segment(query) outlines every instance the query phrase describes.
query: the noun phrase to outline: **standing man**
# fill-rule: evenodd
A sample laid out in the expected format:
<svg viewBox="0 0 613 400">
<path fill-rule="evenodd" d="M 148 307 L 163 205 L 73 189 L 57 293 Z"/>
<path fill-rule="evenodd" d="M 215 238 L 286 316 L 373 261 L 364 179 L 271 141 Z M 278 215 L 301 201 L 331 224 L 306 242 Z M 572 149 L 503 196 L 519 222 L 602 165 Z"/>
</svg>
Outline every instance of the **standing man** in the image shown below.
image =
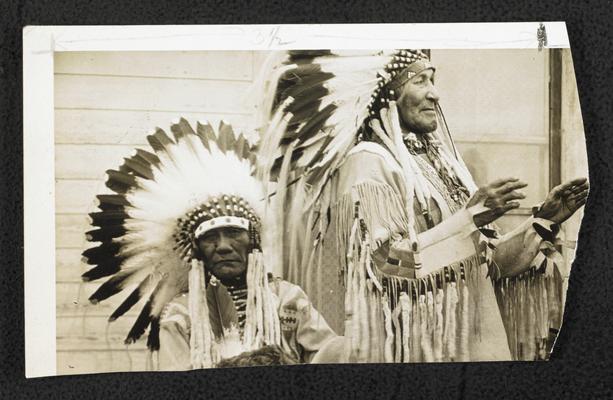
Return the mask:
<svg viewBox="0 0 613 400">
<path fill-rule="evenodd" d="M 343 314 L 345 335 L 351 342 L 349 357 L 356 361 L 414 362 L 419 361 L 466 361 L 546 358 L 548 331 L 558 323 L 562 306 L 556 268 L 555 237 L 560 225 L 587 201 L 588 181 L 580 178 L 554 188 L 533 216 L 507 235 L 499 236 L 490 224 L 507 212 L 518 207 L 526 184 L 514 178 L 501 179 L 477 189 L 445 126 L 434 81 L 435 70 L 424 53 L 412 49 L 387 52 L 290 52 L 269 76 L 281 78 L 268 84 L 267 98 L 273 101 L 269 109 L 273 111 L 261 149 L 263 176 L 278 180 L 278 187 L 289 187 L 277 200 L 289 211 L 278 219 L 284 227 L 284 255 L 289 279 L 305 287 L 311 298 L 341 305 L 326 316 Z M 329 279 L 320 279 L 332 269 L 339 274 L 341 285 L 334 287 Z"/>
</svg>

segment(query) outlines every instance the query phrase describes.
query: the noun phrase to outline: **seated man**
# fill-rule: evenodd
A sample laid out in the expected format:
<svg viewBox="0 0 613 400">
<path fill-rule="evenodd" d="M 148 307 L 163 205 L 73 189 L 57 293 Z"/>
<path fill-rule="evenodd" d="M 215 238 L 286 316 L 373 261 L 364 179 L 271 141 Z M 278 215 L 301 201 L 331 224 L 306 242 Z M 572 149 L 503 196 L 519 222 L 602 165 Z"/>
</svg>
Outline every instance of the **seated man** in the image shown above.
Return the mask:
<svg viewBox="0 0 613 400">
<path fill-rule="evenodd" d="M 83 252 L 87 262 L 96 266 L 83 275 L 85 281 L 111 276 L 90 298 L 94 304 L 120 292 L 131 284 L 139 284 L 110 317 L 110 322 L 121 316 L 147 294 L 152 293 L 126 339 L 127 344 L 136 341 L 150 325 L 147 344 L 151 351 L 159 351 L 159 370 L 180 370 L 213 367 L 229 358 L 223 365 L 244 365 L 317 361 L 317 353 L 342 344 L 299 287 L 279 279 L 272 279 L 266 271 L 264 260 L 272 259 L 273 255 L 262 251 L 263 244 L 260 239 L 264 197 L 260 183 L 253 176 L 252 154 L 244 137 L 236 139 L 230 126 L 222 123 L 216 135 L 210 125 L 199 124 L 195 132 L 184 119 L 172 126 L 174 141 L 159 129 L 147 138 L 156 154 L 139 150 L 116 171 L 108 171 L 107 185 L 115 194 L 98 196 L 100 212 L 91 214 L 92 224 L 99 228 L 88 232 L 88 240 L 102 243 Z"/>
<path fill-rule="evenodd" d="M 211 326 L 219 345 L 222 360 L 235 356 L 234 363 L 226 365 L 286 364 L 311 362 L 322 346 L 336 337 L 323 318 L 315 309 L 301 288 L 283 280 L 262 273 L 261 267 L 247 260 L 259 258 L 260 254 L 253 255 L 253 246 L 248 230 L 232 226 L 225 226 L 203 231 L 196 238 L 198 258 L 202 260 L 206 275 L 210 276 L 206 296 Z M 188 305 L 188 293 L 182 293 L 167 305 L 162 315 L 160 327 L 160 368 L 166 370 L 184 370 L 190 368 L 190 341 L 191 323 Z M 249 348 L 246 335 L 254 330 L 258 316 L 265 325 L 264 331 L 272 325 L 271 336 L 279 336 L 263 342 L 277 344 L 272 354 L 280 353 L 276 362 L 272 361 L 272 355 L 263 356 L 271 351 L 248 353 Z M 258 288 L 254 297 L 260 292 L 265 308 L 259 311 L 257 304 L 250 303 L 249 292 L 250 287 Z M 237 355 L 244 352 L 249 361 L 242 361 Z M 248 270 L 248 263 L 250 268 L 261 268 L 254 273 Z M 271 301 L 270 306 L 265 303 Z"/>
</svg>

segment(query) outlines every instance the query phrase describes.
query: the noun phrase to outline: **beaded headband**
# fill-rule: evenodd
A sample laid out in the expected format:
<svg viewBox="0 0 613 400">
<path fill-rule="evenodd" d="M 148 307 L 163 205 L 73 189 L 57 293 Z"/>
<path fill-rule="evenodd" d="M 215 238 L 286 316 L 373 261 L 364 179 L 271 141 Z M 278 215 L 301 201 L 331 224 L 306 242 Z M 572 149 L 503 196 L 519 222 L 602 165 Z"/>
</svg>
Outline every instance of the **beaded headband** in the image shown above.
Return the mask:
<svg viewBox="0 0 613 400">
<path fill-rule="evenodd" d="M 178 219 L 174 237 L 177 245 L 176 249 L 182 257 L 191 256 L 195 244 L 195 240 L 210 230 L 225 227 L 237 227 L 249 230 L 252 228 L 258 232 L 260 228 L 260 221 L 254 210 L 251 207 L 244 199 L 238 196 L 223 195 L 218 197 L 213 197 L 207 201 L 186 214 L 183 218 Z"/>
<path fill-rule="evenodd" d="M 240 229 L 249 230 L 249 220 L 244 218 L 232 216 L 219 216 L 202 222 L 195 230 L 194 234 L 194 238 L 197 239 L 204 235 L 206 233 L 212 230 L 227 227 L 242 228 Z"/>
</svg>

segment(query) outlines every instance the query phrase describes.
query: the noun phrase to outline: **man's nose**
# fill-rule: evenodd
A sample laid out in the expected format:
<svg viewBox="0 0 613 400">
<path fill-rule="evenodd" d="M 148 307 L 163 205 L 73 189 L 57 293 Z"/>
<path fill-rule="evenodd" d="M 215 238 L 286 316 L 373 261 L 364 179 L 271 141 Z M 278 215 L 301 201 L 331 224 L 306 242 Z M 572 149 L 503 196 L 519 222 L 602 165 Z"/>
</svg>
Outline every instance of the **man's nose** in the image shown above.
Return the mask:
<svg viewBox="0 0 613 400">
<path fill-rule="evenodd" d="M 216 251 L 218 253 L 227 253 L 232 251 L 231 241 L 229 237 L 228 237 L 222 233 L 219 237 L 217 244 Z"/>
<path fill-rule="evenodd" d="M 429 100 L 436 102 L 438 102 L 440 98 L 439 95 L 437 88 L 432 83 L 429 85 L 429 89 L 426 96 Z"/>
</svg>

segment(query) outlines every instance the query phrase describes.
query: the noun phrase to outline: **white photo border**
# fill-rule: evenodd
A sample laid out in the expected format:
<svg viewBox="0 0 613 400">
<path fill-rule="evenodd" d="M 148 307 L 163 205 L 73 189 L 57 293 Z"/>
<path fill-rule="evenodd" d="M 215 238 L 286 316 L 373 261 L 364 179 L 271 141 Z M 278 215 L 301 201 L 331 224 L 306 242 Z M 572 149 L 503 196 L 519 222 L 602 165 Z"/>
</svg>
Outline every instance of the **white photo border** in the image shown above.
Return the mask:
<svg viewBox="0 0 613 400">
<path fill-rule="evenodd" d="M 26 378 L 56 375 L 56 303 L 55 270 L 54 69 L 54 52 L 81 51 L 166 51 L 245 50 L 330 49 L 417 48 L 440 49 L 526 49 L 539 47 L 537 32 L 540 22 L 516 23 L 374 24 L 235 25 L 79 26 L 28 26 L 23 29 L 24 229 L 25 356 Z M 547 36 L 547 48 L 570 48 L 565 22 L 543 22 Z"/>
</svg>

